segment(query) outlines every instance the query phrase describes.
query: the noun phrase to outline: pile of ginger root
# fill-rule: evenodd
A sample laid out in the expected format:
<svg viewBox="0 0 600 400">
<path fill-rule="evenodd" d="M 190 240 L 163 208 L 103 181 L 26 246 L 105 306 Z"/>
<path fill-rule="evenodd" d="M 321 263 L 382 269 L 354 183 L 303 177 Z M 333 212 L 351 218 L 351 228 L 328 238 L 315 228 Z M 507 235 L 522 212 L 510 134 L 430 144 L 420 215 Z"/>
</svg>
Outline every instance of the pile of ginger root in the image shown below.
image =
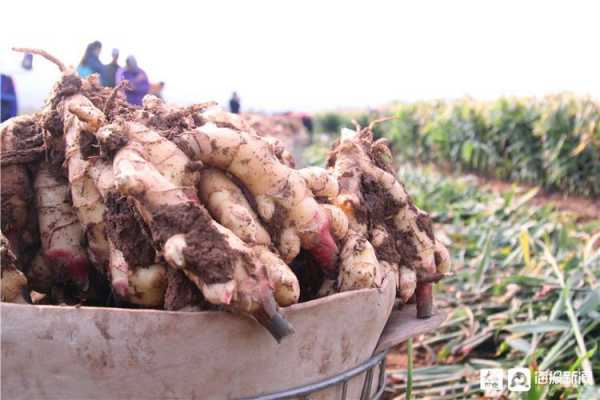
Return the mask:
<svg viewBox="0 0 600 400">
<path fill-rule="evenodd" d="M 279 341 L 294 331 L 279 308 L 341 291 L 380 287 L 386 275 L 395 280 L 399 304 L 416 301 L 418 318 L 432 316 L 432 285 L 448 271 L 450 260 L 446 249 L 434 236 L 430 217 L 413 204 L 403 185 L 395 179 L 390 150 L 384 140 L 374 141 L 370 128 L 345 129 L 330 153 L 326 168 L 314 167 L 295 169 L 292 155 L 275 139 L 260 136 L 239 116 L 222 111 L 214 102 L 176 108 L 149 94 L 140 108 L 127 104 L 121 90 L 126 82 L 115 88 L 102 88 L 96 75 L 83 78 L 41 49 L 14 49 L 40 55 L 55 63 L 62 73 L 42 111 L 9 119 L 0 126 L 2 228 L 2 300 L 11 302 L 156 308 L 171 310 L 227 310 L 253 317 Z"/>
</svg>

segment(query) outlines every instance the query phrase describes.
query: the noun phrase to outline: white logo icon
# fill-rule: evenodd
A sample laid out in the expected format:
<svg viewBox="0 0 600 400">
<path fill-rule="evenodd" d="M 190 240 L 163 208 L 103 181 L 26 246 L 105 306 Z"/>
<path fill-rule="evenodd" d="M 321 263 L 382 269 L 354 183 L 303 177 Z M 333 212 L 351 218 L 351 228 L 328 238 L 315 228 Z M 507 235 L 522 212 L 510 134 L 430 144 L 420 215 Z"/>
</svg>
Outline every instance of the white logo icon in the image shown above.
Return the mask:
<svg viewBox="0 0 600 400">
<path fill-rule="evenodd" d="M 499 396 L 504 389 L 504 369 L 480 369 L 480 388 L 484 391 L 486 396 L 490 397 L 495 396 Z"/>
<path fill-rule="evenodd" d="M 516 392 L 525 392 L 530 390 L 531 386 L 531 374 L 529 368 L 513 368 L 508 370 L 508 390 Z"/>
</svg>

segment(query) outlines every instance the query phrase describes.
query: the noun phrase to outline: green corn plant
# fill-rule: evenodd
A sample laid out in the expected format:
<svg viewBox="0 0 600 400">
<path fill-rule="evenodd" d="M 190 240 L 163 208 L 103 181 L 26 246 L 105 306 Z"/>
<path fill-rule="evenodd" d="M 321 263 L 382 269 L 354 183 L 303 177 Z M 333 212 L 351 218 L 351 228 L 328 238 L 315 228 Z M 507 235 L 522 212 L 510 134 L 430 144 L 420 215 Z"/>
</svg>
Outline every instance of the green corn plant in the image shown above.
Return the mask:
<svg viewBox="0 0 600 400">
<path fill-rule="evenodd" d="M 388 114 L 395 116 L 395 120 L 376 126 L 374 135 L 391 139 L 395 151 L 403 160 L 422 163 L 432 162 L 451 170 L 474 172 L 496 178 L 533 184 L 548 190 L 600 198 L 600 103 L 589 98 L 575 96 L 564 93 L 539 99 L 502 98 L 492 102 L 480 102 L 469 99 L 446 102 L 437 101 L 394 105 Z M 329 113 L 318 117 L 319 125 L 326 131 L 336 128 L 353 127 L 352 118 L 364 126 L 377 117 L 371 114 L 341 114 Z"/>
</svg>

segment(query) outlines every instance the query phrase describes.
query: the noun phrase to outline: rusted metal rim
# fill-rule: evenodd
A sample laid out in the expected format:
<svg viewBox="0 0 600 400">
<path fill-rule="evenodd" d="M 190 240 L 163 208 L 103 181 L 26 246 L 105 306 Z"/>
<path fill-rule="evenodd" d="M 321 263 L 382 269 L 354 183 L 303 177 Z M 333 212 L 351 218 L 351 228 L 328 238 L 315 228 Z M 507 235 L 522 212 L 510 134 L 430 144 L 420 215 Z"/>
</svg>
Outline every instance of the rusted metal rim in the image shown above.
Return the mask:
<svg viewBox="0 0 600 400">
<path fill-rule="evenodd" d="M 359 365 L 351 369 L 327 379 L 270 394 L 244 398 L 241 400 L 275 400 L 292 399 L 305 396 L 316 393 L 328 388 L 340 385 L 342 390 L 341 400 L 347 399 L 347 389 L 349 381 L 360 374 L 365 373 L 365 379 L 361 393 L 360 400 L 376 400 L 381 398 L 385 388 L 385 359 L 388 349 L 374 355 Z M 371 389 L 373 384 L 373 377 L 374 369 L 379 365 L 379 370 L 376 393 L 370 396 Z"/>
</svg>

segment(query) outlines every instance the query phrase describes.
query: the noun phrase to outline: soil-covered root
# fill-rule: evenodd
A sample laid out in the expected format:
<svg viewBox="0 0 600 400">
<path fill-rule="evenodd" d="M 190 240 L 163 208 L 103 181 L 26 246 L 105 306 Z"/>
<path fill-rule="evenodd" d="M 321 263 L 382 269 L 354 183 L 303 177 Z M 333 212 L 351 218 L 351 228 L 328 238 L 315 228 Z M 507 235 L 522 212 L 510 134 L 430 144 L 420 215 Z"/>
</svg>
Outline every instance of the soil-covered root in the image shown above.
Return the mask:
<svg viewBox="0 0 600 400">
<path fill-rule="evenodd" d="M 61 73 L 61 77 L 53 87 L 47 102 L 47 106 L 43 112 L 43 126 L 53 135 L 62 136 L 61 118 L 57 118 L 57 114 L 62 114 L 62 101 L 76 94 L 83 94 L 98 110 L 102 110 L 103 115 L 110 121 L 116 116 L 126 114 L 132 114 L 135 109 L 127 103 L 122 91 L 122 84 L 114 88 L 102 87 L 98 74 L 93 74 L 84 78 L 80 78 L 72 66 L 66 66 L 58 59 L 44 50 L 32 48 L 13 48 L 14 51 L 29 53 L 41 56 L 56 65 Z M 71 110 L 71 112 L 76 113 L 81 117 L 85 118 L 85 108 Z M 97 120 L 96 127 L 101 121 Z"/>
<path fill-rule="evenodd" d="M 360 235 L 353 234 L 349 236 L 344 245 L 340 257 L 340 272 L 338 277 L 337 286 L 340 291 L 345 291 L 366 288 L 380 287 L 382 282 L 384 273 L 377 258 L 374 248 L 368 240 Z"/>
<path fill-rule="evenodd" d="M 95 184 L 106 203 L 110 204 L 110 210 L 100 201 L 92 201 L 89 208 L 94 206 L 96 211 L 94 220 L 98 220 L 98 225 L 103 227 L 102 232 L 107 231 L 110 237 L 107 241 L 115 248 L 111 251 L 109 271 L 114 292 L 122 299 L 131 303 L 149 306 L 157 306 L 161 304 L 160 293 L 164 293 L 167 283 L 166 274 L 160 272 L 162 267 L 154 262 L 155 256 L 151 241 L 142 225 L 140 217 L 134 213 L 124 197 L 125 205 L 120 207 L 114 196 L 115 191 L 111 166 L 108 170 L 105 161 L 97 158 L 85 161 L 90 171 L 87 181 L 91 187 L 88 193 L 93 193 Z M 96 140 L 101 158 L 110 158 L 131 140 L 135 140 L 144 151 L 144 156 L 148 158 L 159 171 L 172 181 L 181 185 L 187 176 L 187 157 L 172 143 L 144 125 L 134 122 L 126 122 L 118 118 L 110 124 L 104 124 L 104 115 L 82 96 L 76 95 L 66 100 L 67 108 L 75 113 L 78 119 L 88 127 L 84 132 L 90 132 Z M 85 195 L 87 200 L 93 197 Z M 190 185 L 189 192 L 193 192 Z"/>
<path fill-rule="evenodd" d="M 416 290 L 417 284 L 417 276 L 414 270 L 411 269 L 404 266 L 401 266 L 398 271 L 399 277 L 398 290 L 398 294 L 400 298 L 405 304 L 408 303 L 411 298 L 414 294 Z"/>
<path fill-rule="evenodd" d="M 167 278 L 167 285 L 164 297 L 164 309 L 173 311 L 192 308 L 200 305 L 204 305 L 203 301 L 203 297 L 200 291 L 195 285 L 194 283 L 187 278 L 184 272 L 171 268 L 167 268 L 166 272 Z"/>
<path fill-rule="evenodd" d="M 6 302 L 21 303 L 27 303 L 23 295 L 23 291 L 26 290 L 27 284 L 27 279 L 23 273 L 15 267 L 7 266 L 2 268 L 0 280 L 1 282 L 1 300 Z"/>
<path fill-rule="evenodd" d="M 328 163 L 333 169 L 339 185 L 339 194 L 335 202 L 347 215 L 351 231 L 359 233 L 370 239 L 375 247 L 378 259 L 391 265 L 395 264 L 413 270 L 417 276 L 416 292 L 418 317 L 426 318 L 432 314 L 432 283 L 442 276 L 436 272 L 436 261 L 447 265 L 449 259 L 442 249 L 442 245 L 437 243 L 434 236 L 431 220 L 427 214 L 413 205 L 412 201 L 401 183 L 397 181 L 393 174 L 389 151 L 385 149 L 385 142 L 379 141 L 373 142 L 372 132 L 369 128 L 358 131 L 343 129 L 340 141 L 331 152 Z M 405 271 L 399 274 L 399 285 L 405 292 L 400 296 L 404 299 L 408 297 L 412 276 Z M 437 261 L 434 254 L 437 248 Z M 443 270 L 444 266 L 440 264 L 439 268 Z M 403 275 L 408 278 L 403 282 Z"/>
<path fill-rule="evenodd" d="M 131 202 L 126 198 L 117 193 L 114 183 L 114 177 L 111 165 L 103 160 L 96 160 L 94 166 L 90 171 L 89 177 L 100 194 L 103 208 L 102 224 L 109 250 L 108 274 L 114 295 L 121 301 L 149 307 L 158 307 L 162 305 L 167 283 L 165 266 L 155 263 L 156 256 L 151 239 L 147 233 L 140 216 L 136 212 Z"/>
<path fill-rule="evenodd" d="M 41 114 L 31 114 L 12 118 L 4 122 L 0 126 L 0 163 L 3 167 L 7 165 L 16 164 L 24 164 L 39 160 L 43 157 L 47 149 L 46 142 L 41 122 Z"/>
<path fill-rule="evenodd" d="M 277 264 L 266 266 L 262 263 L 274 261 L 264 257 L 259 258 L 238 238 L 225 228 L 216 224 L 216 231 L 208 232 L 212 237 L 205 237 L 195 228 L 186 235 L 179 234 L 172 236 L 166 243 L 164 253 L 167 260 L 178 262 L 183 261 L 182 271 L 201 291 L 205 299 L 212 304 L 225 306 L 230 309 L 253 316 L 279 341 L 284 337 L 293 333 L 293 327 L 284 319 L 277 306 L 277 298 L 283 303 L 290 302 L 282 295 L 277 295 L 274 291 L 267 271 L 276 271 Z M 195 262 L 199 259 L 203 260 L 204 270 L 199 272 L 197 267 L 185 268 L 191 261 Z M 215 253 L 215 244 L 222 247 Z M 274 280 L 283 281 L 275 275 Z M 223 237 L 212 236 L 216 233 Z M 226 257 L 223 252 L 229 253 Z"/>
<path fill-rule="evenodd" d="M 349 230 L 349 222 L 347 217 L 345 213 L 338 206 L 331 204 L 322 204 L 322 206 L 327 212 L 330 218 L 331 222 L 331 230 L 335 238 L 340 241 L 344 240 Z"/>
<path fill-rule="evenodd" d="M 151 307 L 158 307 L 162 306 L 167 285 L 167 276 L 165 266 L 159 263 L 155 263 L 155 252 L 150 238 L 146 232 L 141 220 L 130 201 L 115 192 L 109 192 L 106 196 L 106 209 L 104 217 L 111 253 L 109 267 L 109 273 L 114 294 L 120 299 L 129 303 Z"/>
<path fill-rule="evenodd" d="M 270 144 L 274 154 L 281 163 L 291 168 L 295 168 L 296 162 L 293 155 L 288 151 L 283 143 L 278 139 L 272 136 L 263 136 L 264 140 Z"/>
<path fill-rule="evenodd" d="M 283 307 L 298 303 L 300 296 L 300 288 L 298 279 L 288 265 L 277 255 L 265 246 L 255 245 L 252 248 L 254 254 L 265 267 L 270 284 L 273 289 L 275 299 L 278 305 Z"/>
<path fill-rule="evenodd" d="M 43 255 L 46 261 L 53 268 L 56 279 L 62 282 L 70 281 L 76 284 L 83 291 L 87 290 L 89 284 L 88 273 L 89 263 L 86 252 L 82 245 L 85 235 L 71 202 L 71 197 L 68 182 L 60 173 L 48 163 L 42 162 L 39 167 L 34 183 Z"/>
<path fill-rule="evenodd" d="M 153 264 L 149 266 L 131 268 L 125 259 L 122 252 L 116 248 L 112 242 L 110 242 L 111 252 L 110 256 L 109 271 L 113 293 L 120 301 L 124 301 L 131 304 L 141 305 L 147 307 L 162 307 L 164 300 L 164 296 L 167 285 L 166 266 L 159 264 Z"/>
<path fill-rule="evenodd" d="M 81 95 L 75 95 L 65 100 L 64 123 L 66 150 L 66 160 L 72 201 L 79 220 L 86 234 L 88 254 L 92 263 L 101 271 L 105 271 L 109 261 L 109 246 L 105 231 L 103 216 L 106 210 L 102 196 L 95 183 L 91 174 L 96 165 L 103 162 L 96 157 L 85 157 L 85 154 L 97 153 L 97 149 L 85 148 L 94 146 L 94 141 L 83 141 L 86 136 L 93 138 L 93 132 L 105 122 L 103 113 L 99 110 L 85 97 Z M 77 108 L 77 113 L 71 112 Z"/>
<path fill-rule="evenodd" d="M 127 300 L 129 295 L 129 265 L 125 259 L 122 251 L 117 248 L 111 240 L 108 240 L 110 253 L 109 255 L 108 274 L 110 279 L 113 295 L 117 297 L 118 300 Z"/>
<path fill-rule="evenodd" d="M 39 242 L 39 234 L 37 230 L 37 214 L 33 204 L 34 193 L 28 165 L 44 156 L 46 147 L 39 114 L 20 116 L 8 120 L 0 125 L 0 153 L 1 171 L 0 175 L 1 223 L 1 228 L 8 239 L 16 256 L 26 264 L 32 256 Z"/>
<path fill-rule="evenodd" d="M 268 232 L 263 226 L 259 218 L 246 198 L 243 192 L 226 174 L 219 170 L 212 168 L 205 168 L 200 173 L 197 186 L 200 198 L 211 214 L 217 221 L 230 230 L 246 243 L 269 246 L 272 242 Z"/>
<path fill-rule="evenodd" d="M 18 262 L 17 258 L 12 250 L 8 239 L 0 232 L 0 287 L 1 301 L 19 303 L 26 303 L 25 299 L 23 295 L 27 288 L 27 279 L 23 273 L 17 267 Z"/>
<path fill-rule="evenodd" d="M 67 110 L 80 109 L 76 114 L 67 113 L 65 120 L 67 149 L 67 156 L 73 201 L 78 210 L 79 218 L 86 227 L 90 254 L 101 254 L 102 258 L 96 256 L 95 260 L 101 260 L 110 280 L 113 292 L 120 301 L 151 307 L 161 306 L 167 283 L 164 266 L 155 263 L 155 253 L 150 239 L 141 225 L 141 218 L 135 215 L 127 199 L 116 194 L 112 165 L 101 156 L 83 157 L 82 137 L 84 133 L 96 138 L 99 129 L 98 120 L 103 127 L 103 114 L 83 96 L 75 95 L 65 100 Z M 100 155 L 100 144 L 96 141 L 96 150 Z"/>
<path fill-rule="evenodd" d="M 326 198 L 331 201 L 335 201 L 339 193 L 339 189 L 337 180 L 330 170 L 324 168 L 312 166 L 314 167 L 308 167 L 297 170 L 306 181 L 314 196 Z"/>
<path fill-rule="evenodd" d="M 224 173 L 212 168 L 206 168 L 201 171 L 198 181 L 198 191 L 202 200 L 215 220 L 230 230 L 252 248 L 256 257 L 261 260 L 267 269 L 267 273 L 278 305 L 287 306 L 298 302 L 300 290 L 298 280 L 290 269 L 279 257 L 270 250 L 271 240 L 269 235 L 244 195 L 243 191 Z"/>
<path fill-rule="evenodd" d="M 165 293 L 167 286 L 167 268 L 162 264 L 153 264 L 146 267 L 139 267 L 132 271 L 129 271 L 128 277 L 129 291 L 128 301 L 134 304 L 150 307 L 161 307 L 164 302 Z"/>
<path fill-rule="evenodd" d="M 214 106 L 217 103 L 211 102 L 192 105 L 188 107 L 178 107 L 166 104 L 160 99 L 153 95 L 146 95 L 143 100 L 143 110 L 137 110 L 133 119 L 154 130 L 158 131 L 163 136 L 169 139 L 184 131 L 193 129 L 198 125 L 204 123 L 200 112 Z"/>
<path fill-rule="evenodd" d="M 213 123 L 208 123 L 191 131 L 184 132 L 175 139 L 180 148 L 191 158 L 228 172 L 241 181 L 255 199 L 259 215 L 271 230 L 271 237 L 277 246 L 284 261 L 289 262 L 298 254 L 300 246 L 313 253 L 318 263 L 331 274 L 337 271 L 337 247 L 331 233 L 331 222 L 328 214 L 315 199 L 304 179 L 298 172 L 282 163 L 273 152 L 272 146 L 262 138 L 251 133 L 229 127 L 220 127 Z"/>
<path fill-rule="evenodd" d="M 405 302 L 416 292 L 419 317 L 430 316 L 432 304 L 431 285 L 447 271 L 451 262 L 446 248 L 434 239 L 430 218 L 413 205 L 402 184 L 395 180 L 391 153 L 385 140 L 373 141 L 371 130 L 344 131 L 339 145 L 332 151 L 328 169 L 313 168 L 294 170 L 293 159 L 277 139 L 259 137 L 246 121 L 209 104 L 181 108 L 167 105 L 153 96 L 145 97 L 142 110 L 128 107 L 117 89 L 102 88 L 96 75 L 82 79 L 47 53 L 33 49 L 20 49 L 37 53 L 55 62 L 63 73 L 42 113 L 14 119 L 0 127 L 0 149 L 3 172 L 10 168 L 10 177 L 3 176 L 2 212 L 10 218 L 1 225 L 20 252 L 35 254 L 35 239 L 19 243 L 16 237 L 35 224 L 27 199 L 29 164 L 43 160 L 34 180 L 44 255 L 29 266 L 36 288 L 71 281 L 88 287 L 86 248 L 92 262 L 108 272 L 115 294 L 131 303 L 155 307 L 163 304 L 168 310 L 191 306 L 199 298 L 198 291 L 189 290 L 191 280 L 208 301 L 254 316 L 278 339 L 293 331 L 276 306 L 294 304 L 300 296 L 297 276 L 286 266 L 303 251 L 322 267 L 319 278 L 310 283 L 313 298 L 322 284 L 324 271 L 332 279 L 341 270 L 330 290 L 346 290 L 380 286 L 383 274 L 391 270 L 397 278 L 399 297 Z M 70 189 L 59 170 L 64 158 Z M 195 193 L 197 182 L 200 196 L 211 214 L 204 209 Z M 338 264 L 338 246 L 344 249 Z M 226 172 L 202 168 L 206 165 Z M 173 295 L 181 289 L 183 296 Z"/>
<path fill-rule="evenodd" d="M 237 114 L 233 114 L 226 111 L 222 108 L 216 105 L 207 108 L 199 114 L 199 120 L 201 123 L 196 125 L 199 126 L 209 123 L 211 123 L 217 126 L 230 128 L 241 131 L 252 132 L 250 125 L 242 117 Z"/>
<path fill-rule="evenodd" d="M 25 261 L 29 254 L 39 244 L 39 235 L 37 229 L 37 213 L 34 206 L 34 193 L 32 184 L 27 167 L 21 164 L 3 165 L 0 174 L 1 224 L 2 232 L 6 235 L 15 253 L 21 260 Z"/>
<path fill-rule="evenodd" d="M 154 263 L 157 258 L 155 250 L 150 236 L 140 214 L 137 210 L 133 201 L 115 191 L 111 191 L 105 196 L 106 208 L 104 219 L 107 233 L 109 241 L 113 243 L 116 248 L 121 251 L 126 262 L 134 267 L 139 266 L 147 266 Z"/>
<path fill-rule="evenodd" d="M 253 255 L 251 250 L 232 232 L 215 222 L 200 204 L 195 196 L 191 196 L 183 189 L 161 174 L 156 167 L 143 157 L 145 147 L 140 143 L 131 141 L 118 152 L 113 161 L 116 186 L 122 195 L 130 196 L 152 235 L 153 241 L 171 267 L 182 270 L 196 285 L 202 292 L 207 301 L 228 306 L 237 311 L 252 315 L 268 329 L 278 340 L 293 331 L 278 311 L 264 265 Z"/>
<path fill-rule="evenodd" d="M 106 123 L 106 118 L 104 113 L 99 109 L 86 97 L 80 94 L 71 96 L 64 100 L 66 111 L 74 115 L 80 121 L 84 124 L 81 129 L 91 133 L 95 132 Z"/>
<path fill-rule="evenodd" d="M 28 280 L 29 286 L 31 289 L 41 293 L 49 293 L 55 281 L 55 275 L 53 270 L 43 257 L 42 251 L 39 251 L 33 258 L 26 269 L 26 275 Z"/>
<path fill-rule="evenodd" d="M 150 163 L 164 176 L 174 184 L 180 186 L 186 186 L 189 195 L 195 192 L 193 187 L 197 169 L 189 159 L 174 143 L 162 136 L 154 129 L 148 127 L 136 121 L 126 121 L 118 119 L 112 123 L 103 126 L 96 134 L 101 149 L 110 154 L 115 154 L 130 141 L 137 142 L 136 146 L 146 160 Z"/>
</svg>

